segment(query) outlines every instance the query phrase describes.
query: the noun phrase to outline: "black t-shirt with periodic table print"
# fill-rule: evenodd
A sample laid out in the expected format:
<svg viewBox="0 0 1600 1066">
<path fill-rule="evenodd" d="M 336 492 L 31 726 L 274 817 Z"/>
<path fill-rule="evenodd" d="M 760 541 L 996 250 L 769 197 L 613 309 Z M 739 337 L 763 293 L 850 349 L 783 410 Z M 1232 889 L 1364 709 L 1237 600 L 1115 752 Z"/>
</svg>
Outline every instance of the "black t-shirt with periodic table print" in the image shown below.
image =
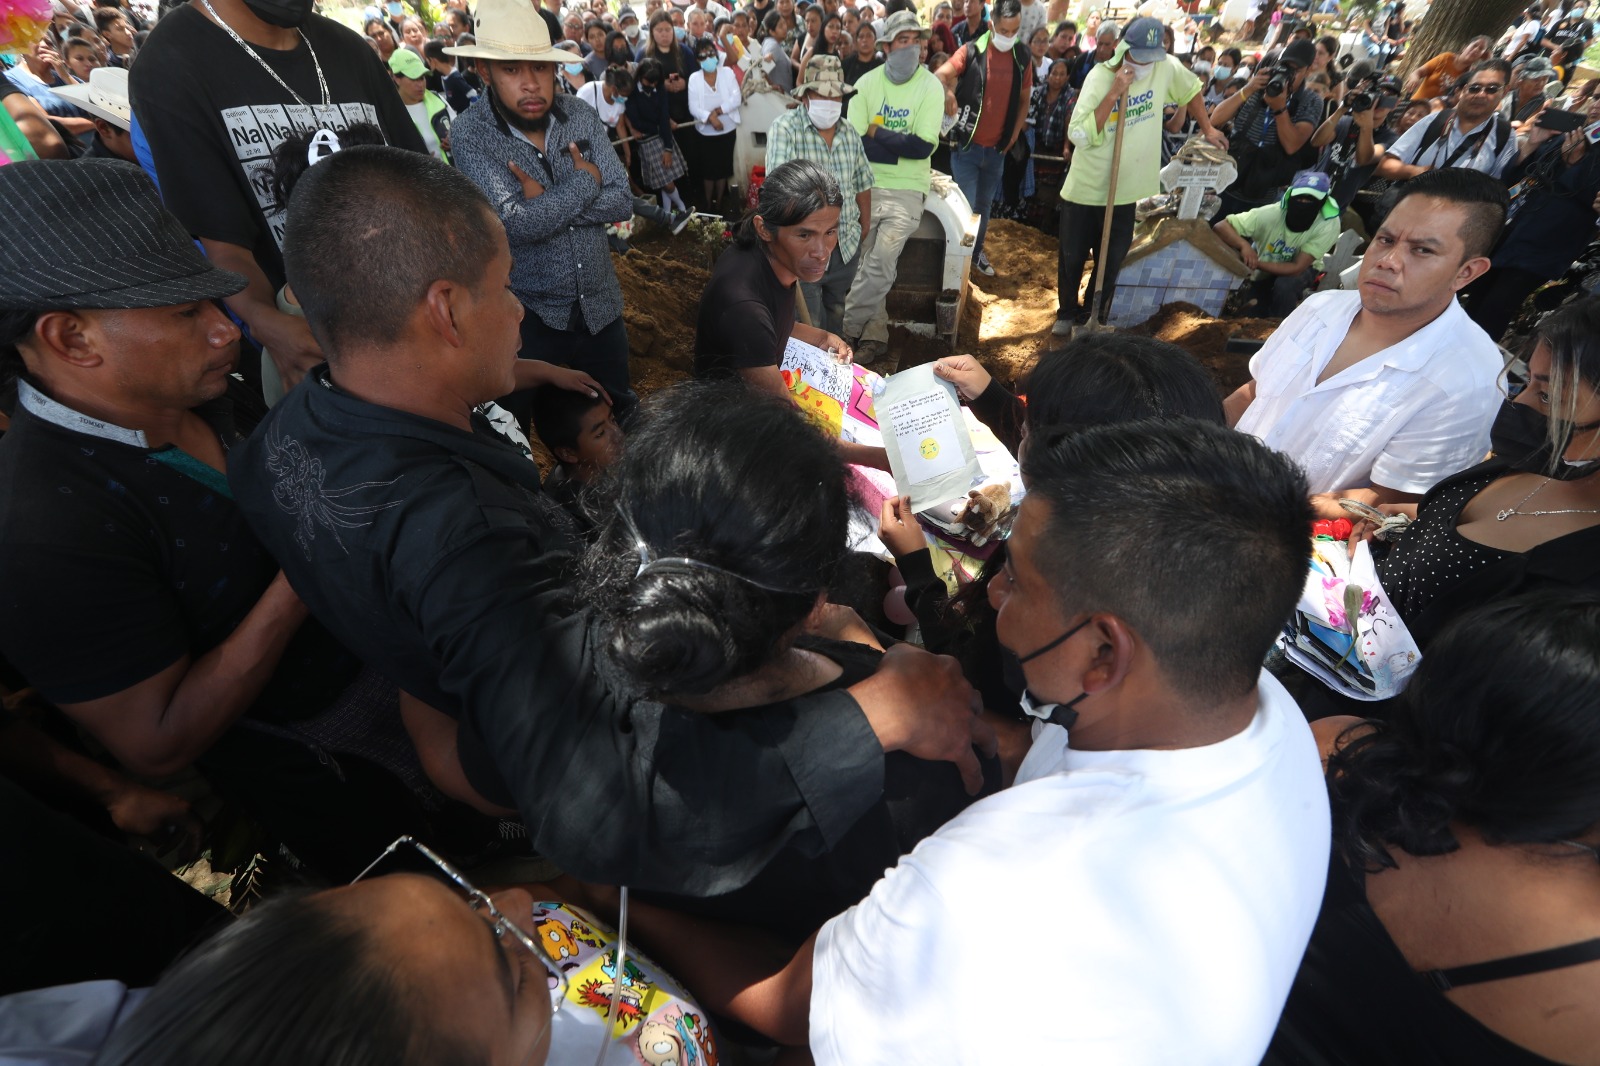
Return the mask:
<svg viewBox="0 0 1600 1066">
<path fill-rule="evenodd" d="M 286 52 L 253 45 L 257 54 L 311 107 L 298 102 L 230 36 L 194 6 L 177 7 L 157 24 L 129 74 L 135 119 L 149 145 L 163 199 L 194 236 L 249 247 L 274 288 L 284 284 L 281 248 L 286 206 L 276 202 L 271 189 L 271 154 L 286 136 L 299 129 L 325 127 L 338 130 L 362 120 L 379 125 L 392 145 L 423 153 L 425 147 L 384 65 L 360 35 L 328 19 L 313 14 L 302 28 L 308 42 Z M 330 106 L 322 107 L 316 61 L 320 61 L 329 92 Z"/>
</svg>

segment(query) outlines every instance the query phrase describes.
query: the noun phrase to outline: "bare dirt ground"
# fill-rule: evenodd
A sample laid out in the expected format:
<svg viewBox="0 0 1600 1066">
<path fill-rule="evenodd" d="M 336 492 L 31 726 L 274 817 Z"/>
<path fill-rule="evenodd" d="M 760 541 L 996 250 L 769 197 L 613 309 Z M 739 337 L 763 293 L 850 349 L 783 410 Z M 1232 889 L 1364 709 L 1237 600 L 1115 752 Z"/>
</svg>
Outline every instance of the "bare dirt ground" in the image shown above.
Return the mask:
<svg viewBox="0 0 1600 1066">
<path fill-rule="evenodd" d="M 1055 319 L 1057 244 L 1053 236 L 1017 223 L 994 219 L 987 234 L 987 251 L 999 274 L 991 279 L 975 273 L 958 333 L 956 352 L 974 355 L 1005 385 L 1016 383 L 1054 340 L 1049 331 Z M 698 243 L 678 241 L 658 231 L 641 237 L 627 255 L 613 257 L 623 290 L 635 388 L 643 395 L 689 376 L 699 296 L 709 278 L 706 253 Z M 1212 374 L 1224 395 L 1248 379 L 1248 354 L 1227 352 L 1229 338 L 1264 339 L 1276 325 L 1276 320 L 1236 318 L 1215 319 L 1188 304 L 1170 304 L 1148 322 L 1128 332 L 1151 335 L 1188 349 Z M 939 340 L 896 328 L 890 342 L 900 351 L 902 368 L 953 353 Z"/>
</svg>

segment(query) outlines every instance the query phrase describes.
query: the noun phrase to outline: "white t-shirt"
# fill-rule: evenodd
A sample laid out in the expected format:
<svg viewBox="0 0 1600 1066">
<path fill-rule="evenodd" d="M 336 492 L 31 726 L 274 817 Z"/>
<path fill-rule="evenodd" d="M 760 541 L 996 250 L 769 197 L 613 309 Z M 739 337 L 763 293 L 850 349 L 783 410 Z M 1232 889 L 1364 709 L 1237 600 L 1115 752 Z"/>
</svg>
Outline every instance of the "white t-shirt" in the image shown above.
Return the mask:
<svg viewBox="0 0 1600 1066">
<path fill-rule="evenodd" d="M 1259 710 L 1247 729 L 1218 744 L 1180 751 L 1076 751 L 1060 726 L 1042 725 L 1013 787 L 976 803 L 924 841 L 875 885 L 867 899 L 825 925 L 815 943 L 810 1046 L 819 1066 L 926 1063 L 1236 1066 L 1258 1062 L 1275 1028 L 1319 909 L 1329 856 L 1330 818 L 1317 745 L 1299 709 L 1274 678 L 1261 675 Z"/>
<path fill-rule="evenodd" d="M 1528 19 L 1516 28 L 1511 37 L 1506 49 L 1506 55 L 1513 56 L 1520 52 L 1541 28 L 1541 22 L 1537 19 Z"/>
<path fill-rule="evenodd" d="M 1361 305 L 1360 292 L 1337 291 L 1312 295 L 1283 322 L 1249 363 L 1257 394 L 1236 427 L 1295 459 L 1307 473 L 1313 494 L 1378 484 L 1403 492 L 1423 493 L 1441 480 L 1482 460 L 1489 449 L 1489 429 L 1503 399 L 1495 383 L 1504 365 L 1499 349 L 1454 300 L 1439 317 L 1400 343 L 1357 362 L 1318 386 L 1316 379 L 1344 339 Z"/>
<path fill-rule="evenodd" d="M 621 101 L 607 103 L 604 96 L 602 81 L 590 81 L 581 87 L 576 94 L 577 98 L 587 103 L 596 110 L 602 122 L 609 128 L 614 129 L 625 108 L 625 103 Z"/>
</svg>

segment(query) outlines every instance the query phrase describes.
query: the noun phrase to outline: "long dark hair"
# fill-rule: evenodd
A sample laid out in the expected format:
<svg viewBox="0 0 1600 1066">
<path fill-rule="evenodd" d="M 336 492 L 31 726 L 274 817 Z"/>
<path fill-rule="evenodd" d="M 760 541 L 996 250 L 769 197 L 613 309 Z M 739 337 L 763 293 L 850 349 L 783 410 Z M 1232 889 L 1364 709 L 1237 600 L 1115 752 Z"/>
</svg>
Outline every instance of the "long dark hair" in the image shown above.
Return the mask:
<svg viewBox="0 0 1600 1066">
<path fill-rule="evenodd" d="M 828 170 L 816 163 L 805 159 L 795 159 L 781 165 L 767 175 L 761 187 L 756 207 L 747 213 L 738 230 L 737 241 L 742 247 L 754 247 L 761 243 L 754 221 L 758 215 L 768 229 L 796 225 L 826 207 L 842 207 L 843 196 L 837 180 Z"/>
<path fill-rule="evenodd" d="M 1549 381 L 1546 387 L 1549 398 L 1548 443 L 1550 450 L 1548 472 L 1553 473 L 1561 467 L 1563 454 L 1570 443 L 1574 425 L 1577 421 L 1578 394 L 1574 386 L 1580 381 L 1592 388 L 1600 388 L 1600 296 L 1590 295 L 1561 307 L 1541 320 L 1535 330 L 1535 340 L 1548 346 L 1551 353 Z"/>
<path fill-rule="evenodd" d="M 784 639 L 812 610 L 818 595 L 831 586 L 847 555 L 849 504 L 845 467 L 835 446 L 786 399 L 755 392 L 736 382 L 682 383 L 649 399 L 622 459 L 593 487 L 585 502 L 599 529 L 580 566 L 585 597 L 603 621 L 606 654 L 644 690 L 665 697 L 702 694 L 761 667 L 784 649 Z M 694 560 L 699 565 L 667 561 L 674 557 Z"/>
<path fill-rule="evenodd" d="M 1600 597 L 1587 593 L 1547 589 L 1479 607 L 1454 621 L 1434 640 L 1386 722 L 1376 722 L 1329 758 L 1328 773 L 1336 847 L 1351 865 L 1372 872 L 1395 865 L 1392 846 L 1419 857 L 1449 853 L 1460 847 L 1451 823 L 1473 827 L 1490 845 L 1559 843 L 1584 835 L 1600 821 Z"/>
<path fill-rule="evenodd" d="M 656 58 L 669 73 L 676 72 L 687 79 L 689 72 L 685 68 L 682 42 L 677 39 L 675 27 L 673 40 L 664 51 L 656 46 L 653 30 L 658 24 L 665 22 L 671 25 L 671 19 L 667 11 L 661 10 L 649 19 L 646 33 L 648 40 L 643 55 L 648 58 Z"/>
</svg>

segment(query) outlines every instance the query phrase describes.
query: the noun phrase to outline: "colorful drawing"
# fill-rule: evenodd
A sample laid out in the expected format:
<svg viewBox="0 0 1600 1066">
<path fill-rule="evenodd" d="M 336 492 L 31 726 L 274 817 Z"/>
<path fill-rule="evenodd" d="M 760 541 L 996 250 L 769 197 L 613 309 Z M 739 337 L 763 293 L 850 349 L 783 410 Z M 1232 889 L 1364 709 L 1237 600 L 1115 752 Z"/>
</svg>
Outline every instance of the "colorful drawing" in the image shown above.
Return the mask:
<svg viewBox="0 0 1600 1066">
<path fill-rule="evenodd" d="M 882 446 L 881 433 L 874 409 L 874 398 L 883 388 L 885 378 L 863 367 L 840 363 L 829 352 L 790 338 L 779 369 L 794 400 L 809 414 L 826 430 L 844 440 L 874 446 Z"/>
<path fill-rule="evenodd" d="M 648 1066 L 717 1066 L 719 1059 L 711 1032 L 698 1015 L 684 1012 L 680 1006 L 671 1006 L 647 1021 L 639 1029 L 637 1047 L 641 1061 Z"/>
<path fill-rule="evenodd" d="M 538 923 L 535 927 L 535 934 L 550 957 L 560 963 L 565 963 L 568 959 L 576 960 L 579 954 L 579 946 L 573 939 L 568 929 L 559 916 L 552 916 Z"/>
<path fill-rule="evenodd" d="M 830 436 L 840 436 L 843 425 L 843 408 L 840 402 L 832 396 L 808 383 L 799 371 L 781 370 L 781 376 L 794 401 L 812 422 Z"/>
<path fill-rule="evenodd" d="M 605 942 L 593 929 L 580 919 L 574 918 L 570 924 L 572 938 L 579 943 L 598 950 L 605 948 Z"/>
<path fill-rule="evenodd" d="M 577 1002 L 589 1007 L 605 1017 L 610 1017 L 611 1001 L 615 995 L 618 1000 L 616 1017 L 611 1018 L 618 1032 L 626 1032 L 646 1014 L 645 1002 L 656 991 L 632 958 L 625 960 L 619 995 L 615 948 L 600 957 L 599 974 L 580 981 L 574 991 Z"/>
</svg>

